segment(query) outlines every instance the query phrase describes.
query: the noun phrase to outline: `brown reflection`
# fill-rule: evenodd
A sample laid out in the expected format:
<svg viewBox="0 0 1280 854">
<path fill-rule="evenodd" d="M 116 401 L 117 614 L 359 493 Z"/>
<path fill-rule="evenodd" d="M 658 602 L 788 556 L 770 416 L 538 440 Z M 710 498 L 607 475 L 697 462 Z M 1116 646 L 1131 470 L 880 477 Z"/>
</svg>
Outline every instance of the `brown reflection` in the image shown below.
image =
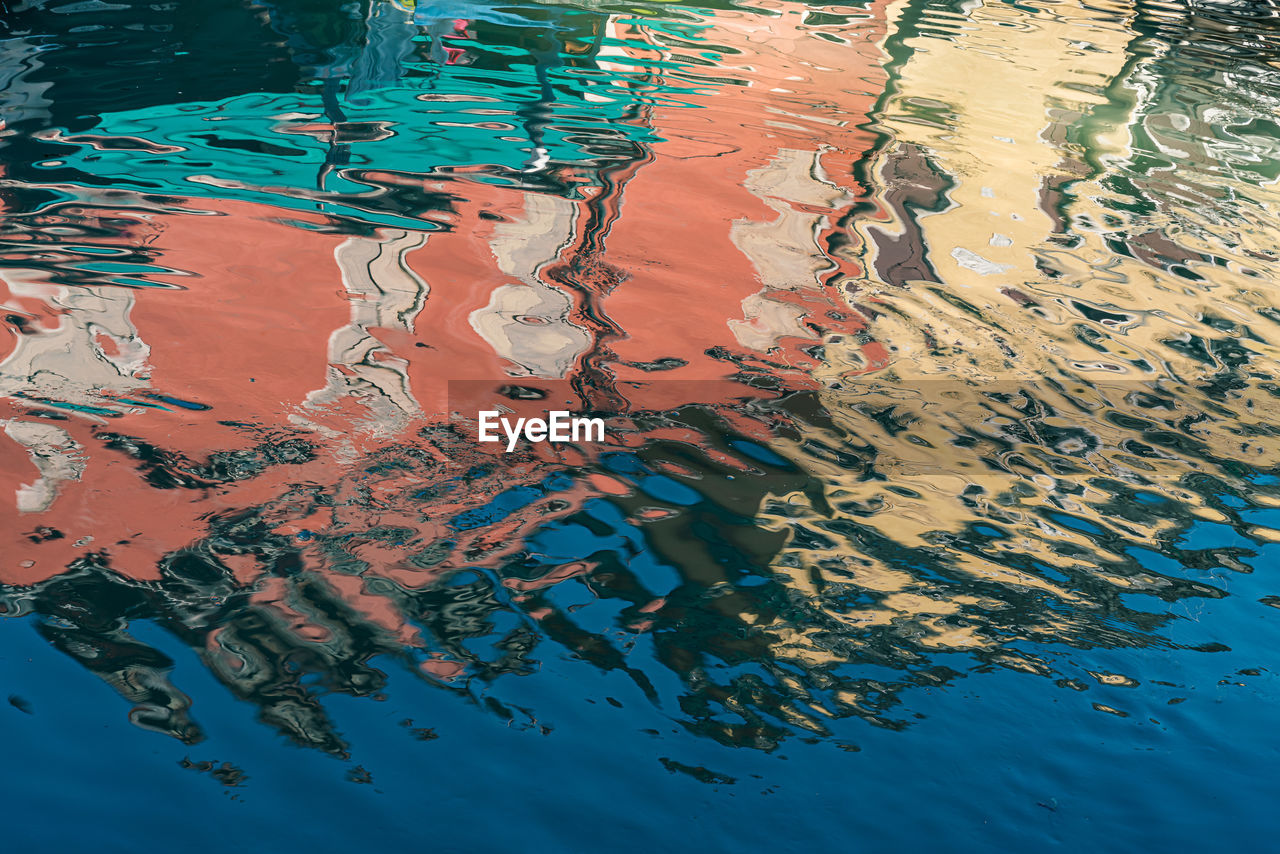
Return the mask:
<svg viewBox="0 0 1280 854">
<path fill-rule="evenodd" d="M 1257 542 L 1270 538 L 1220 499 L 1280 502 L 1242 480 L 1273 447 L 1264 364 L 1276 311 L 1255 281 L 1274 259 L 1264 244 L 1275 184 L 1205 167 L 1190 209 L 1165 175 L 1140 165 L 1138 133 L 1206 135 L 1202 124 L 1153 116 L 1170 103 L 1142 87 L 1158 70 L 1133 60 L 1131 10 L 1061 9 L 1042 17 L 1008 4 L 973 3 L 956 33 L 927 35 L 931 4 L 879 3 L 824 24 L 799 3 L 775 3 L 708 14 L 721 86 L 689 86 L 683 100 L 640 96 L 678 77 L 676 36 L 603 12 L 569 54 L 599 70 L 631 68 L 628 121 L 654 141 L 642 145 L 602 132 L 614 155 L 599 165 L 554 163 L 543 146 L 551 101 L 545 96 L 522 117 L 533 157 L 519 169 L 418 173 L 348 165 L 349 146 L 382 142 L 392 129 L 350 126 L 326 83 L 328 124 L 292 126 L 331 142 L 319 184 L 340 173 L 422 228 L 372 226 L 318 211 L 298 213 L 231 199 L 182 200 L 76 187 L 77 201 L 8 216 L 63 266 L 17 252 L 2 271 L 13 339 L 0 368 L 6 398 L 0 476 L 14 511 L 0 518 L 5 613 L 38 615 L 43 634 L 132 704 L 135 723 L 195 741 L 199 706 L 168 680 L 172 661 L 129 634 L 130 622 L 151 619 L 187 646 L 266 723 L 297 743 L 343 756 L 349 748 L 325 713 L 326 692 L 379 698 L 392 666 L 525 726 L 536 716 L 501 702 L 502 677 L 535 674 L 550 649 L 624 675 L 689 729 L 727 744 L 771 750 L 791 735 L 826 736 L 842 717 L 901 729 L 900 695 L 990 665 L 1058 677 L 1057 665 L 1031 647 L 1158 646 L 1171 615 L 1125 599 L 1138 591 L 1162 601 L 1226 595 L 1223 589 L 1143 567 L 1130 547 L 1150 544 L 1185 564 L 1243 569 L 1250 549 L 1195 553 L 1176 538 L 1199 519 L 1234 525 Z M 475 442 L 467 416 L 453 418 L 449 382 L 548 389 L 613 419 L 605 447 L 523 449 L 510 457 Z M 92 250 L 124 250 L 147 262 L 148 289 L 109 284 L 61 230 L 72 223 Z M 313 77 L 337 80 L 353 62 L 369 86 L 398 79 L 346 43 L 314 61 Z M 1248 224 L 1233 247 L 1213 244 L 1199 210 L 1232 191 Z M 577 587 L 624 605 L 608 628 L 558 595 Z M 435 26 L 430 49 L 440 63 L 461 61 L 461 30 Z M 378 23 L 395 66 L 408 24 L 403 8 Z M 540 533 L 573 530 L 574 555 L 538 545 Z M 1011 99 L 993 103 L 988 80 L 1008 78 Z M 677 675 L 676 697 L 659 692 L 658 667 Z M 1203 165 L 1226 162 L 1208 143 L 1194 152 Z"/>
<path fill-rule="evenodd" d="M 892 342 L 895 356 L 886 370 L 848 381 L 860 358 L 828 345 L 817 404 L 799 407 L 796 432 L 771 446 L 821 480 L 820 492 L 774 492 L 757 519 L 788 541 L 770 563 L 799 606 L 822 613 L 812 624 L 777 620 L 781 658 L 814 663 L 831 660 L 834 636 L 858 649 L 884 644 L 927 658 L 942 650 L 1048 676 L 1053 662 L 1017 649 L 1024 644 L 1104 645 L 1161 642 L 1146 635 L 1173 617 L 1131 609 L 1125 594 L 1140 592 L 1164 599 L 1226 596 L 1226 588 L 1152 570 L 1134 558 L 1133 547 L 1158 550 L 1182 565 L 1246 572 L 1256 547 L 1188 550 L 1180 538 L 1197 520 L 1230 525 L 1259 547 L 1276 535 L 1247 521 L 1237 508 L 1275 506 L 1274 488 L 1252 481 L 1256 470 L 1272 471 L 1274 309 L 1256 288 L 1274 204 L 1274 159 L 1247 172 L 1232 165 L 1231 127 L 1249 127 L 1251 104 L 1237 103 L 1214 115 L 1229 72 L 1186 53 L 1132 52 L 1141 16 L 1124 4 L 1086 10 L 973 4 L 960 24 L 921 6 L 918 31 L 905 31 L 894 86 L 878 110 L 889 141 L 875 154 L 876 212 L 856 223 L 866 264 L 856 299 L 877 339 Z M 1215 223 L 1227 198 L 1239 232 Z M 1217 126 L 1191 116 L 1216 116 Z M 992 98 L 993 79 L 1006 81 Z"/>
</svg>

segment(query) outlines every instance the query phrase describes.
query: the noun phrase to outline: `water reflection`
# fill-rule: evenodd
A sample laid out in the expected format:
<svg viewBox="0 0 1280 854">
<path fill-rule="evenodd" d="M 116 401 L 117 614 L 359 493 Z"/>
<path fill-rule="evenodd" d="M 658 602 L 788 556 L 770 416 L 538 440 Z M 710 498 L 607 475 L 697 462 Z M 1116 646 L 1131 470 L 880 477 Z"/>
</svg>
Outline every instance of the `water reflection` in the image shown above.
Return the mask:
<svg viewBox="0 0 1280 854">
<path fill-rule="evenodd" d="M 225 2 L 208 13 L 229 32 L 225 59 L 179 26 L 191 9 L 28 2 L 8 20 L 1 259 L 10 342 L 0 369 L 5 429 L 4 612 L 38 616 L 41 634 L 124 697 L 134 724 L 196 742 L 201 704 L 171 680 L 172 659 L 130 633 L 130 623 L 152 620 L 192 649 L 218 680 L 293 741 L 345 757 L 350 747 L 325 710 L 326 694 L 378 698 L 392 678 L 415 678 L 532 729 L 539 712 L 504 701 L 504 686 L 563 654 L 624 675 L 666 716 L 722 744 L 772 750 L 790 736 L 825 737 L 840 717 L 905 729 L 904 696 L 998 665 L 1084 691 L 1071 651 L 1098 647 L 1218 649 L 1230 626 L 1188 644 L 1170 638 L 1178 600 L 1230 595 L 1228 574 L 1210 582 L 1193 569 L 1243 573 L 1279 533 L 1248 511 L 1280 506 L 1275 470 L 1275 266 L 1277 50 L 1268 6 L 903 2 L 832 6 L 795 3 L 413 5 Z M 485 393 L 539 392 L 610 417 L 610 444 L 490 454 L 459 405 L 459 381 Z M 91 62 L 143 21 L 147 48 L 116 64 Z M 1185 533 L 1205 521 L 1235 531 L 1234 546 L 1191 548 Z M 58 69 L 102 66 L 94 88 Z"/>
</svg>

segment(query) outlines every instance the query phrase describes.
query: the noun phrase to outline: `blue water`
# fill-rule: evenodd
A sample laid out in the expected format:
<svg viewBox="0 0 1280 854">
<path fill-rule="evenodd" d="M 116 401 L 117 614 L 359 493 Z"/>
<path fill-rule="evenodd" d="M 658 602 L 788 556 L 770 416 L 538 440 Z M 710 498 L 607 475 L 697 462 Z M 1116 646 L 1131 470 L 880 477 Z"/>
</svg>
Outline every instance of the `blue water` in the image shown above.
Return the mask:
<svg viewBox="0 0 1280 854">
<path fill-rule="evenodd" d="M 1280 203 L 1280 47 L 1270 0 L 1054 2 L 534 2 L 0 0 L 0 698 L 0 805 L 6 850 L 248 852 L 1232 851 L 1274 848 L 1280 649 L 1280 299 L 1275 213 Z M 512 408 L 554 401 L 608 421 L 605 442 L 487 451 L 458 407 L 468 392 Z"/>
<path fill-rule="evenodd" d="M 1269 734 L 1280 685 L 1269 664 L 1280 641 L 1280 614 L 1257 601 L 1271 589 L 1253 574 L 1221 579 L 1230 597 L 1175 608 L 1165 635 L 1174 647 L 1225 641 L 1231 648 L 1210 655 L 1178 648 L 1073 651 L 1068 659 L 1047 646 L 1025 646 L 1089 688 L 1081 692 L 1045 690 L 1043 680 L 1001 668 L 981 668 L 954 685 L 913 689 L 896 712 L 905 729 L 871 727 L 856 719 L 832 721 L 827 739 L 796 739 L 774 753 L 726 749 L 690 733 L 622 674 L 605 672 L 566 653 L 545 658 L 536 677 L 509 681 L 501 696 L 513 718 L 478 713 L 474 700 L 443 694 L 410 677 L 399 662 L 375 658 L 368 664 L 393 675 L 379 703 L 328 694 L 323 709 L 351 742 L 351 762 L 287 744 L 256 721 L 253 707 L 230 696 L 190 651 L 153 623 L 134 622 L 131 634 L 174 659 L 173 678 L 199 700 L 193 707 L 207 738 L 196 746 L 160 739 L 98 709 L 116 702 L 110 689 L 49 648 L 28 618 L 0 621 L 0 680 L 30 703 L 32 715 L 6 707 L 6 809 L 18 839 L 54 850 L 135 851 L 147 845 L 179 844 L 190 851 L 261 850 L 343 851 L 360 844 L 387 850 L 497 851 L 642 850 L 798 850 L 837 842 L 859 852 L 928 845 L 949 851 L 1077 849 L 1104 850 L 1202 850 L 1259 844 L 1270 833 L 1277 743 Z M 179 764 L 184 759 L 233 763 L 246 777 L 233 788 Z M 1125 673 L 1140 683 L 1132 688 L 1095 684 L 1087 671 Z M 671 678 L 654 685 L 663 699 L 679 695 L 680 684 Z M 408 719 L 439 737 L 419 742 L 402 722 Z M 371 774 L 367 785 L 346 779 L 354 763 Z M 1222 526 L 1206 525 L 1192 533 L 1196 540 L 1212 540 Z M 1126 717 L 1095 711 L 1095 703 L 1116 709 Z M 1265 572 L 1272 547 L 1256 563 Z"/>
</svg>

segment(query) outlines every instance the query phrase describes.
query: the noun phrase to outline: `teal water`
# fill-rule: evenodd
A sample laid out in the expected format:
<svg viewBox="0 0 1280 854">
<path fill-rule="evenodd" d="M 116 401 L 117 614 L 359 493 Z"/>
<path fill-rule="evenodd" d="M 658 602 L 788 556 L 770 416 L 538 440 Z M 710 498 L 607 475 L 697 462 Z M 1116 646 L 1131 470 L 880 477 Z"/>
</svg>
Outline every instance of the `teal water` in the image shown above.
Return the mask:
<svg viewBox="0 0 1280 854">
<path fill-rule="evenodd" d="M 1272 836 L 1280 592 L 1269 560 L 1280 554 L 1277 394 L 1280 53 L 1273 5 L 1263 2 L 544 3 L 2 1 L 0 5 L 0 266 L 6 336 L 0 351 L 0 677 L 9 844 L 58 851 L 350 851 L 816 851 L 1265 850 Z M 474 441 L 473 400 L 557 401 L 608 420 L 604 445 L 492 455 Z"/>
</svg>

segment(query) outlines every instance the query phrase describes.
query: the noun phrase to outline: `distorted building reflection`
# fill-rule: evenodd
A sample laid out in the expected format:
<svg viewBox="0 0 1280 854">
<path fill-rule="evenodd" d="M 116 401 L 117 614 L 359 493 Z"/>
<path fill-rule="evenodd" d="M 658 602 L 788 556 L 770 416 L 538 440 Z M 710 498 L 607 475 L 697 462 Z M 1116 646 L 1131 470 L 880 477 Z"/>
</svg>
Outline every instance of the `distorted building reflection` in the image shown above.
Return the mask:
<svg viewBox="0 0 1280 854">
<path fill-rule="evenodd" d="M 339 756 L 349 749 L 325 709 L 325 694 L 379 697 L 392 678 L 415 678 L 529 727 L 536 716 L 503 701 L 508 677 L 536 675 L 552 657 L 618 674 L 686 728 L 726 744 L 773 750 L 789 737 L 829 737 L 846 717 L 902 729 L 904 696 L 992 665 L 1065 679 L 1038 650 L 1158 644 L 1169 612 L 1124 598 L 1135 591 L 1159 602 L 1226 595 L 1217 584 L 1144 568 L 1129 551 L 1143 542 L 1192 561 L 1178 534 L 1203 519 L 1265 537 L 1215 496 L 1270 447 L 1270 432 L 1231 435 L 1266 391 L 1242 371 L 1261 370 L 1274 306 L 1251 283 L 1275 261 L 1257 228 L 1214 250 L 1167 170 L 1151 167 L 1142 135 L 1187 153 L 1212 125 L 1206 104 L 1178 119 L 1161 81 L 1176 72 L 1132 50 L 1134 15 L 1095 20 L 1088 8 L 1043 17 L 1004 3 L 967 3 L 958 33 L 939 38 L 932 3 L 879 3 L 834 15 L 794 3 L 699 12 L 700 28 L 663 27 L 605 8 L 517 7 L 356 4 L 347 9 L 258 3 L 265 52 L 290 56 L 289 83 L 111 110 L 88 128 L 54 119 L 57 145 L 19 177 L 30 207 L 96 228 L 71 248 L 59 228 L 10 203 L 5 214 L 66 254 L 55 263 L 6 238 L 4 278 L 15 341 L 0 369 L 7 394 L 3 476 L 24 516 L 3 521 L 19 556 L 1 568 L 5 614 L 35 615 L 48 639 L 120 693 L 139 723 L 188 741 L 199 737 L 199 699 L 185 696 L 168 657 L 128 633 L 130 622 L 154 620 L 282 735 Z M 488 453 L 450 412 L 449 379 L 558 395 L 616 418 L 606 446 Z M 1274 172 L 1237 162 L 1230 144 L 1198 147 L 1200 193 L 1234 193 L 1251 224 L 1274 207 Z M 1214 550 L 1214 567 L 1243 567 L 1244 546 Z M 126 250 L 123 270 L 85 257 L 109 247 Z M 1008 78 L 1010 100 L 995 104 L 981 80 Z M 1177 387 L 1143 386 L 1158 369 L 1190 380 Z M 690 44 L 719 58 L 687 61 Z M 85 175 L 113 190 L 87 192 Z"/>
</svg>

